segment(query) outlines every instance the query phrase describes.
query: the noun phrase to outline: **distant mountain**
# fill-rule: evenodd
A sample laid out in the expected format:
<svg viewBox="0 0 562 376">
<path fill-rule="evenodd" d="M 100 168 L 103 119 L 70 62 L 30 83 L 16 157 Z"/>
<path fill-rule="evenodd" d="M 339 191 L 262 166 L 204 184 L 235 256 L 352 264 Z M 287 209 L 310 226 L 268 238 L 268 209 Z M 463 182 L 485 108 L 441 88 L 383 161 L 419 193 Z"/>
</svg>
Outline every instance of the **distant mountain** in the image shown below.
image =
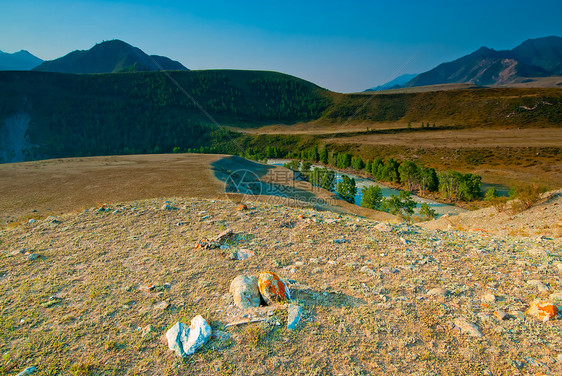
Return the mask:
<svg viewBox="0 0 562 376">
<path fill-rule="evenodd" d="M 187 71 L 188 69 L 178 62 L 162 56 L 154 55 L 148 55 L 141 50 L 122 41 L 118 40 L 113 40 L 100 43 L 96 45 L 89 50 L 80 50 L 74 51 L 60 58 L 53 60 L 44 62 L 35 68 L 36 71 L 67 73 L 110 73 L 143 71 L 174 70 L 180 70 Z"/>
<path fill-rule="evenodd" d="M 25 50 L 20 50 L 19 52 L 13 53 L 7 53 L 0 51 L 0 70 L 30 70 L 34 68 L 44 61 Z"/>
<path fill-rule="evenodd" d="M 489 48 L 483 47 L 472 53 L 451 62 L 444 63 L 429 71 L 420 74 L 407 83 L 406 87 L 453 83 L 471 83 L 479 85 L 506 85 L 519 82 L 524 78 L 558 76 L 562 75 L 562 38 L 556 36 L 544 37 L 546 38 L 529 39 L 514 49 L 498 51 Z"/>
<path fill-rule="evenodd" d="M 365 92 L 374 91 L 380 91 L 384 90 L 400 88 L 407 83 L 417 76 L 417 74 L 403 74 L 388 82 L 384 84 L 365 90 Z"/>
</svg>

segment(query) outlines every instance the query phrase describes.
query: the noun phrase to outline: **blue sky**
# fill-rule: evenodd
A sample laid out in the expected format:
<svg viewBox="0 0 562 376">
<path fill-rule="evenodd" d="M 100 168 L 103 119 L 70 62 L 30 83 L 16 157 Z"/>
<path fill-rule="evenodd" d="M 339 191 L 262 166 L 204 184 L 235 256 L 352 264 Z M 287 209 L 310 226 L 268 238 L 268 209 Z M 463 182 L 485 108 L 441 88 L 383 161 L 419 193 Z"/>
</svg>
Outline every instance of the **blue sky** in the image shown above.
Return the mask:
<svg viewBox="0 0 562 376">
<path fill-rule="evenodd" d="M 104 40 L 121 39 L 151 54 L 164 55 L 181 62 L 190 69 L 212 69 L 219 68 L 273 70 L 298 76 L 334 91 L 347 92 L 359 91 L 388 81 L 401 74 L 424 72 L 445 61 L 451 61 L 484 45 L 496 49 L 511 49 L 526 39 L 552 35 L 562 36 L 562 1 L 473 1 L 467 2 L 445 1 L 290 1 L 220 1 L 216 0 L 190 1 L 152 1 L 16 0 L 10 1 L 2 0 L 0 16 L 0 51 L 11 52 L 25 49 L 45 60 L 56 58 L 76 49 L 87 49 Z"/>
</svg>

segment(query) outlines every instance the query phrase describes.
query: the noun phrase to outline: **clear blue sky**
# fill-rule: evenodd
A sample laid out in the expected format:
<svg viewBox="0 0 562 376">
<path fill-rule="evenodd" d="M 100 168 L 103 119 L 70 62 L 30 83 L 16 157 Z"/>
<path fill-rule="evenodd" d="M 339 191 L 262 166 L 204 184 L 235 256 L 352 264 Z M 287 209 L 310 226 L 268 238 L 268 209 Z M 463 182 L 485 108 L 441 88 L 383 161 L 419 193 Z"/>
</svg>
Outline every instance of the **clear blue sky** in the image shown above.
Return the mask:
<svg viewBox="0 0 562 376">
<path fill-rule="evenodd" d="M 0 5 L 0 51 L 11 52 L 25 49 L 45 60 L 56 58 L 76 49 L 88 49 L 102 40 L 121 39 L 151 54 L 164 55 L 181 62 L 190 69 L 210 69 L 219 68 L 273 70 L 298 76 L 335 91 L 346 92 L 359 91 L 390 80 L 403 73 L 419 73 L 430 69 L 442 62 L 453 60 L 484 45 L 496 49 L 511 49 L 526 39 L 552 35 L 562 36 L 562 0 L 526 1 L 408 1 L 303 1 L 269 1 L 221 1 L 215 0 L 179 1 L 32 0 L 1 0 Z"/>
</svg>

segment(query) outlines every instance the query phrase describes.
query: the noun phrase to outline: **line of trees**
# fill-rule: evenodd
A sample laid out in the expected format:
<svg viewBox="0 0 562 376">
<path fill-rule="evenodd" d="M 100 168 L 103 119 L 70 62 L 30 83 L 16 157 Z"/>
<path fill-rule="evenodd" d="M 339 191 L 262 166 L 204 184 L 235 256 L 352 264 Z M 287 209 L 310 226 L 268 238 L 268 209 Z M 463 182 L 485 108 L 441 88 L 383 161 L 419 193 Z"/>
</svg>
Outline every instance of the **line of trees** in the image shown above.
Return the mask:
<svg viewBox="0 0 562 376">
<path fill-rule="evenodd" d="M 315 163 L 320 163 L 344 170 L 352 167 L 356 171 L 363 171 L 377 181 L 399 184 L 409 191 L 424 194 L 431 192 L 439 192 L 449 200 L 471 201 L 481 197 L 481 176 L 473 174 L 463 174 L 456 171 L 449 171 L 437 173 L 435 169 L 413 161 L 407 160 L 400 162 L 392 158 L 384 160 L 380 158 L 364 161 L 358 156 L 347 153 L 330 152 L 324 144 L 320 149 L 315 145 L 307 150 L 302 150 L 297 156 L 304 160 Z"/>
</svg>

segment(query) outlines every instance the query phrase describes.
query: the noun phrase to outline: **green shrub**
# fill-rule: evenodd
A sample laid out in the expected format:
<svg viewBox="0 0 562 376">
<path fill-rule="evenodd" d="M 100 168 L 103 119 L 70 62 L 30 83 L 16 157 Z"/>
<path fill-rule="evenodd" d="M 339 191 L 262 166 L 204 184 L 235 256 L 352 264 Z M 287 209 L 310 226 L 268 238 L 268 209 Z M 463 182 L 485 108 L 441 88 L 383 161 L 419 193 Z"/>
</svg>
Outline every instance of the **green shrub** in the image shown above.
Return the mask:
<svg viewBox="0 0 562 376">
<path fill-rule="evenodd" d="M 363 196 L 362 197 L 361 206 L 364 207 L 377 210 L 380 206 L 382 201 L 382 189 L 378 186 L 367 186 L 362 188 L 362 192 Z"/>
</svg>

